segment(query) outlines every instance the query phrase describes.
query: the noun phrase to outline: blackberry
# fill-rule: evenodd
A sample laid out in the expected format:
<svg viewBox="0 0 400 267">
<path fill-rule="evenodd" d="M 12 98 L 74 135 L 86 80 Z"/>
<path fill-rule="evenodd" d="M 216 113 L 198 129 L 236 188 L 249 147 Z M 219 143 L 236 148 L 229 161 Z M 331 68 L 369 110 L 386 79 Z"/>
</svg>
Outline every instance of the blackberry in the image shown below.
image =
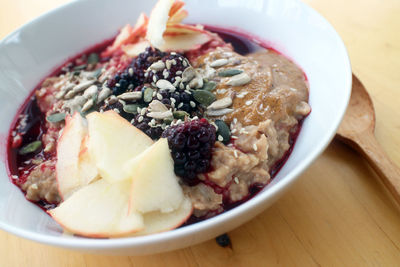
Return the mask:
<svg viewBox="0 0 400 267">
<path fill-rule="evenodd" d="M 156 140 L 160 138 L 163 132 L 163 130 L 161 126 L 151 126 L 148 124 L 152 122 L 152 118 L 148 117 L 145 115 L 137 114 L 134 119 L 133 123 L 132 124 L 147 135 L 154 140 Z"/>
<path fill-rule="evenodd" d="M 145 72 L 150 65 L 155 62 L 161 59 L 166 54 L 159 50 L 151 47 L 147 47 L 145 51 L 141 53 L 135 58 L 132 61 L 126 68 L 116 74 L 113 78 L 108 81 L 108 85 L 112 90 L 114 95 L 119 95 L 125 92 L 134 90 L 138 86 L 144 84 L 146 79 Z"/>
<path fill-rule="evenodd" d="M 175 77 L 181 77 L 184 70 L 190 65 L 187 59 L 183 56 L 177 53 L 173 52 L 168 54 L 167 54 L 161 58 L 161 60 L 165 65 L 166 66 L 163 70 L 159 70 L 154 72 L 152 71 L 148 71 L 148 75 L 146 81 L 150 83 L 155 81 L 154 80 L 153 76 L 156 76 L 155 80 L 164 79 L 169 81 L 173 84 L 176 82 Z"/>
<path fill-rule="evenodd" d="M 105 111 L 109 110 L 113 110 L 116 111 L 121 116 L 127 120 L 130 121 L 134 118 L 135 115 L 130 113 L 125 112 L 123 109 L 123 104 L 118 101 L 112 104 L 108 104 L 106 103 L 100 108 Z M 118 109 L 118 112 L 117 111 Z"/>
<path fill-rule="evenodd" d="M 162 136 L 167 138 L 174 162 L 174 169 L 176 174 L 181 177 L 184 182 L 189 185 L 196 185 L 199 181 L 196 174 L 208 172 L 209 171 L 212 148 L 216 140 L 216 130 L 214 126 L 208 123 L 206 119 L 203 118 L 190 121 L 174 126 L 169 127 L 163 132 Z"/>
</svg>

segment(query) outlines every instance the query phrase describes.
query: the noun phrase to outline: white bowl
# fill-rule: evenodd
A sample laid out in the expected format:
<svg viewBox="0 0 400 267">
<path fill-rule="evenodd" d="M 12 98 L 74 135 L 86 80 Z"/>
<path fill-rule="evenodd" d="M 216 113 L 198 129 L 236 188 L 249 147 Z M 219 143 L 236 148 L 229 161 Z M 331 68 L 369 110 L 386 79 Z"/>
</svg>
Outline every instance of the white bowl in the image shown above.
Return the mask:
<svg viewBox="0 0 400 267">
<path fill-rule="evenodd" d="M 351 68 L 345 46 L 331 25 L 319 14 L 301 2 L 296 0 L 189 0 L 186 7 L 189 12 L 188 22 L 199 23 L 243 30 L 265 40 L 272 46 L 302 67 L 309 79 L 311 113 L 305 121 L 290 158 L 272 182 L 253 198 L 241 205 L 216 217 L 188 226 L 171 231 L 149 236 L 112 239 L 91 239 L 62 235 L 62 229 L 45 212 L 25 199 L 21 191 L 10 182 L 6 169 L 6 164 L 0 164 L 0 228 L 21 237 L 52 245 L 91 252 L 132 255 L 161 252 L 189 246 L 209 239 L 235 228 L 254 217 L 273 203 L 305 169 L 322 152 L 332 139 L 345 111 L 351 91 Z M 18 109 L 37 83 L 68 58 L 91 46 L 115 35 L 120 27 L 128 23 L 134 24 L 140 12 L 149 13 L 156 1 L 122 0 L 111 1 L 103 0 L 81 0 L 70 3 L 43 15 L 15 31 L 0 42 L 0 150 L 2 162 L 6 162 L 6 140 L 10 125 Z"/>
</svg>

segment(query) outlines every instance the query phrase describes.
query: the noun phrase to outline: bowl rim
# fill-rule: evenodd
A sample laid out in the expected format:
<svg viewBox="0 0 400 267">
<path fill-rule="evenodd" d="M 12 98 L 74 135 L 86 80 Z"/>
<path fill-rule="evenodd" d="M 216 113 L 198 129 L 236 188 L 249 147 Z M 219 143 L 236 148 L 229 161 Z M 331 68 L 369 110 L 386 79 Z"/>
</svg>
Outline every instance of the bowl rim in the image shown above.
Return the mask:
<svg viewBox="0 0 400 267">
<path fill-rule="evenodd" d="M 336 120 L 331 124 L 335 130 L 321 139 L 322 146 L 314 150 L 280 181 L 275 184 L 267 190 L 268 194 L 259 193 L 252 198 L 236 207 L 221 214 L 203 221 L 180 228 L 164 232 L 144 236 L 130 237 L 124 237 L 107 239 L 85 238 L 66 238 L 62 236 L 52 236 L 23 229 L 0 221 L 0 229 L 26 239 L 49 245 L 74 249 L 97 250 L 102 250 L 139 247 L 143 245 L 152 245 L 161 241 L 166 242 L 192 234 L 194 230 L 200 232 L 204 231 L 214 226 L 228 221 L 232 218 L 238 216 L 246 210 L 259 206 L 270 199 L 279 192 L 289 187 L 326 148 L 335 135 L 345 113 L 346 109 L 339 111 Z M 334 33 L 335 40 L 344 54 L 345 58 L 345 66 L 341 66 L 345 69 L 345 78 L 347 90 L 344 101 L 347 107 L 351 96 L 352 78 L 352 72 L 350 59 L 346 48 L 342 39 L 329 21 L 323 16 L 315 10 L 300 0 L 292 0 L 298 2 L 305 9 L 313 15 L 326 22 L 328 29 Z M 46 12 L 32 19 L 5 36 L 0 42 L 0 45 L 28 25 L 38 22 L 60 11 L 65 8 L 74 6 L 82 2 L 92 0 L 72 0 Z"/>
</svg>

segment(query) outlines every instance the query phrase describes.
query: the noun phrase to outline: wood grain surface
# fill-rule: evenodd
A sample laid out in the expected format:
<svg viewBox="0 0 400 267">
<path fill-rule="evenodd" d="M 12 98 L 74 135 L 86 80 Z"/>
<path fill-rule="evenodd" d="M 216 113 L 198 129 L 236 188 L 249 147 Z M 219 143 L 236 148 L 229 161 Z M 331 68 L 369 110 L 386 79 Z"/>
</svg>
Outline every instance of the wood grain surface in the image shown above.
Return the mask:
<svg viewBox="0 0 400 267">
<path fill-rule="evenodd" d="M 181 250 L 151 256 L 133 257 L 117 257 L 92 255 L 46 246 L 16 237 L 0 230 L 0 267 L 28 266 L 32 267 L 75 266 L 99 267 L 104 266 L 366 266 L 400 266 L 400 211 L 370 166 L 358 154 L 339 142 L 334 141 L 282 198 L 267 210 L 251 221 L 229 233 L 233 243 L 233 248 L 220 248 L 213 240 Z M 370 92 L 375 106 L 377 120 L 375 133 L 378 141 L 396 165 L 400 165 L 400 111 L 399 107 L 400 91 L 400 0 L 304 0 L 329 20 L 341 35 L 349 51 L 354 71 Z M 0 0 L 0 38 L 36 16 L 69 0 Z"/>
</svg>

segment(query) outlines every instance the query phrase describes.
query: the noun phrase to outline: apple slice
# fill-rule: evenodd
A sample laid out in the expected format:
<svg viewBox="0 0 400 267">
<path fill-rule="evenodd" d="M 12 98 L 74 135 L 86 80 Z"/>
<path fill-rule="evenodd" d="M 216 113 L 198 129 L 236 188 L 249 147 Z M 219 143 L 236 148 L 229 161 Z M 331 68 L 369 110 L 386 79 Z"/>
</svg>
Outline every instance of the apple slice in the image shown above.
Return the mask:
<svg viewBox="0 0 400 267">
<path fill-rule="evenodd" d="M 87 115 L 89 134 L 88 148 L 90 156 L 95 163 L 101 177 L 111 182 L 116 182 L 130 178 L 122 170 L 124 164 L 129 160 L 135 157 L 153 144 L 153 141 L 145 134 L 127 121 L 114 111 L 110 110 L 103 113 L 93 112 Z"/>
<path fill-rule="evenodd" d="M 174 2 L 169 12 L 169 18 L 167 22 L 168 26 L 170 24 L 174 24 L 179 23 L 185 18 L 188 16 L 188 12 L 182 7 L 186 4 L 182 1 L 178 1 L 180 0 Z"/>
<path fill-rule="evenodd" d="M 123 50 L 125 54 L 131 57 L 135 57 L 141 53 L 144 52 L 147 47 L 151 44 L 147 41 L 145 39 L 134 44 L 129 44 L 122 46 L 122 50 Z"/>
<path fill-rule="evenodd" d="M 174 24 L 172 25 L 168 25 L 166 30 L 164 33 L 164 35 L 171 35 L 188 34 L 201 33 L 208 34 L 212 34 L 204 29 L 203 26 L 199 25 L 193 26 L 195 25 L 179 24 Z"/>
<path fill-rule="evenodd" d="M 62 227 L 71 232 L 82 236 L 102 238 L 103 237 L 116 237 L 134 233 L 144 228 L 143 219 L 141 214 L 133 212 L 128 213 L 128 206 L 130 181 L 128 180 L 121 182 L 109 184 L 105 179 L 101 179 L 82 188 L 76 192 L 69 198 L 63 202 L 56 208 L 48 211 L 48 212 Z"/>
<path fill-rule="evenodd" d="M 103 57 L 107 57 L 110 56 L 121 47 L 126 44 L 132 43 L 136 43 L 141 37 L 144 37 L 147 29 L 147 25 L 149 20 L 147 16 L 143 13 L 141 13 L 134 27 L 133 28 L 128 24 L 122 28 L 120 32 L 116 38 L 115 39 L 112 45 L 107 48 L 102 54 Z"/>
<path fill-rule="evenodd" d="M 143 215 L 144 223 L 145 228 L 142 230 L 133 234 L 134 236 L 145 235 L 166 231 L 174 229 L 180 226 L 185 223 L 192 213 L 193 209 L 190 199 L 185 198 L 182 203 L 180 207 L 176 210 L 168 213 L 162 213 L 158 211 L 147 213 Z"/>
<path fill-rule="evenodd" d="M 198 48 L 202 45 L 210 41 L 211 39 L 209 35 L 199 33 L 201 34 L 183 34 L 171 36 L 164 36 L 165 43 L 160 47 L 160 50 L 165 51 L 186 51 L 193 50 Z"/>
<path fill-rule="evenodd" d="M 151 12 L 149 20 L 147 29 L 146 38 L 153 46 L 159 48 L 164 44 L 163 34 L 166 29 L 169 16 L 169 13 L 174 2 L 174 0 L 159 0 L 154 7 Z"/>
<path fill-rule="evenodd" d="M 133 212 L 137 211 L 143 213 L 154 211 L 170 212 L 179 208 L 184 198 L 182 189 L 178 182 L 178 179 L 174 172 L 174 167 L 173 160 L 169 150 L 167 138 L 161 138 L 153 145 L 144 151 L 142 154 L 126 163 L 124 168 L 126 172 L 131 174 L 132 178 L 132 183 L 130 197 L 130 206 L 129 210 Z"/>
<path fill-rule="evenodd" d="M 79 153 L 80 155 L 82 141 L 87 133 L 87 127 L 83 119 L 80 114 L 76 112 L 73 116 L 66 116 L 66 123 L 57 145 L 57 153 L 56 174 L 59 192 L 62 198 L 65 199 L 75 190 L 82 186 L 82 182 L 78 174 L 79 170 Z"/>
<path fill-rule="evenodd" d="M 79 154 L 78 165 L 78 174 L 79 178 L 83 185 L 89 184 L 90 183 L 100 177 L 99 176 L 99 175 L 96 165 L 90 156 L 88 149 L 88 135 L 86 135 L 82 142 L 81 146 L 81 150 Z"/>
</svg>

